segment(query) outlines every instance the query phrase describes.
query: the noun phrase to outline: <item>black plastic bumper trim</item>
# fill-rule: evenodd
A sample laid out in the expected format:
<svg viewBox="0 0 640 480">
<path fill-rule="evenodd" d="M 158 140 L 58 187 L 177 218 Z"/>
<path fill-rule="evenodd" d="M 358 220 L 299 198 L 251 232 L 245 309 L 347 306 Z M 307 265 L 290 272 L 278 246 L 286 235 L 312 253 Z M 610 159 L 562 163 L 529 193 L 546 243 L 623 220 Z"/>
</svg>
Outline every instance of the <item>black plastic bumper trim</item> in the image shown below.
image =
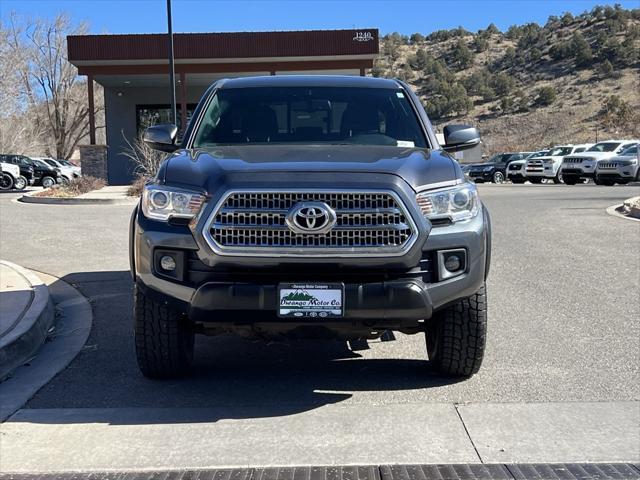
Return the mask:
<svg viewBox="0 0 640 480">
<path fill-rule="evenodd" d="M 432 306 L 426 283 L 413 279 L 357 284 L 345 283 L 345 320 L 419 320 L 432 317 Z M 192 320 L 200 322 L 211 322 L 218 318 L 227 318 L 242 322 L 245 315 L 251 322 L 262 321 L 283 321 L 276 316 L 277 303 L 277 284 L 266 285 L 246 283 L 208 282 L 199 287 L 192 298 L 189 316 Z M 212 316 L 216 313 L 233 313 L 229 315 Z"/>
</svg>

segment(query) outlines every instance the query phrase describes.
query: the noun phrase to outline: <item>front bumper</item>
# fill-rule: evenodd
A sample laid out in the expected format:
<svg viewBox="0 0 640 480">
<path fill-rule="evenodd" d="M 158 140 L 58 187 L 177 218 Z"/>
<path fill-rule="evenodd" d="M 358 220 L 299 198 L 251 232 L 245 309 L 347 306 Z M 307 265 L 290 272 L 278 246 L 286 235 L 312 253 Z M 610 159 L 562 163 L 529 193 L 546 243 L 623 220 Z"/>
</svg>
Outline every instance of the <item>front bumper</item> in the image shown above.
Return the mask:
<svg viewBox="0 0 640 480">
<path fill-rule="evenodd" d="M 340 282 L 345 285 L 345 315 L 339 322 L 384 326 L 390 328 L 406 326 L 431 317 L 433 311 L 472 295 L 480 289 L 488 273 L 490 249 L 490 223 L 488 213 L 484 208 L 474 219 L 450 225 L 434 227 L 424 241 L 418 257 L 409 268 L 402 264 L 405 259 L 387 259 L 388 265 L 372 267 L 364 257 L 361 265 L 341 264 L 341 259 L 324 258 L 292 259 L 252 258 L 250 267 L 243 263 L 236 265 L 221 264 L 207 265 L 198 257 L 214 254 L 200 251 L 200 247 L 187 226 L 178 227 L 147 219 L 140 213 L 134 212 L 131 228 L 132 255 L 131 260 L 134 277 L 139 287 L 159 301 L 170 303 L 198 323 L 209 324 L 272 322 L 310 322 L 306 319 L 282 319 L 277 316 L 277 287 L 280 282 L 296 282 L 319 283 Z M 463 273 L 450 279 L 439 281 L 435 251 L 458 248 L 466 250 L 466 266 Z M 156 253 L 160 250 L 179 252 L 181 275 L 179 279 L 172 279 L 158 273 Z"/>
<path fill-rule="evenodd" d="M 597 169 L 596 174 L 598 178 L 615 180 L 630 181 L 635 179 L 636 174 L 637 170 L 635 165 L 631 165 L 629 166 L 619 166 L 615 168 L 611 169 Z"/>
<path fill-rule="evenodd" d="M 596 169 L 596 165 L 595 162 L 584 162 L 577 164 L 563 164 L 562 169 L 562 175 L 569 175 L 578 176 L 582 178 L 594 178 Z"/>
<path fill-rule="evenodd" d="M 471 180 L 476 181 L 487 182 L 491 182 L 493 181 L 493 177 L 494 171 L 491 171 L 487 172 L 469 172 L 467 175 Z"/>
<path fill-rule="evenodd" d="M 548 178 L 550 179 L 555 177 L 555 175 L 552 168 L 546 169 L 548 168 L 536 168 L 534 169 L 527 169 L 525 172 L 525 178 Z"/>
</svg>

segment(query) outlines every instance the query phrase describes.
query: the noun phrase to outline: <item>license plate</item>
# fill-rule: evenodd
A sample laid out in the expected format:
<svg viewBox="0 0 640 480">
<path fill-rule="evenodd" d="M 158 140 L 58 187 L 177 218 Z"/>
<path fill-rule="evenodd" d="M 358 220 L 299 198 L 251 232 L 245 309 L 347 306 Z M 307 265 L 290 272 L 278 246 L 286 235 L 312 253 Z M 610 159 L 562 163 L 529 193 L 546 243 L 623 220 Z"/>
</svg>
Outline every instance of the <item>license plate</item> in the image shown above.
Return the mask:
<svg viewBox="0 0 640 480">
<path fill-rule="evenodd" d="M 339 283 L 327 284 L 286 283 L 278 285 L 278 298 L 279 302 L 278 311 L 278 316 L 285 318 L 333 318 L 342 317 L 344 313 L 344 285 Z"/>
</svg>

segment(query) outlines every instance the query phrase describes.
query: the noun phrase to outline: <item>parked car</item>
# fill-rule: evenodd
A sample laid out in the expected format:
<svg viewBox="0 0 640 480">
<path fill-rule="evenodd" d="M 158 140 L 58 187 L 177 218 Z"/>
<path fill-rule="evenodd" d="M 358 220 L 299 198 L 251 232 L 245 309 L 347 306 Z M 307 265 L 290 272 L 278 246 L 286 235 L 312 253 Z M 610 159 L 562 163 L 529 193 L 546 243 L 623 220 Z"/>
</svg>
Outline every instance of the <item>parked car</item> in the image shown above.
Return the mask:
<svg viewBox="0 0 640 480">
<path fill-rule="evenodd" d="M 562 165 L 563 159 L 566 155 L 586 151 L 592 144 L 581 144 L 579 145 L 563 145 L 552 147 L 546 155 L 527 160 L 525 167 L 525 173 L 526 179 L 533 183 L 542 183 L 543 180 L 550 180 L 557 184 L 562 183 L 563 179 Z"/>
<path fill-rule="evenodd" d="M 467 174 L 469 178 L 478 183 L 490 182 L 497 183 L 503 183 L 507 177 L 507 168 L 511 161 L 522 159 L 522 155 L 516 152 L 512 152 L 510 153 L 505 153 L 497 154 L 490 158 L 487 162 L 475 164 L 471 164 Z"/>
<path fill-rule="evenodd" d="M 624 150 L 638 143 L 637 139 L 633 140 L 608 140 L 597 143 L 582 153 L 565 157 L 562 167 L 564 180 L 566 184 L 573 185 L 582 179 L 586 179 L 595 178 L 596 167 L 598 161 L 610 159 L 618 155 Z"/>
<path fill-rule="evenodd" d="M 523 183 L 527 180 L 524 176 L 524 167 L 526 160 L 537 152 L 519 152 L 515 157 L 509 158 L 508 166 L 506 172 L 506 178 L 514 183 Z"/>
<path fill-rule="evenodd" d="M 444 128 L 445 143 L 441 148 L 418 97 L 407 84 L 393 79 L 315 75 L 235 78 L 217 81 L 206 91 L 180 144 L 176 146 L 177 126 L 158 125 L 147 128 L 143 139 L 149 147 L 173 153 L 160 167 L 155 180 L 147 184 L 130 224 L 130 258 L 135 287 L 134 331 L 137 360 L 143 375 L 160 378 L 186 374 L 194 353 L 194 332 L 209 334 L 237 333 L 265 338 L 288 336 L 299 337 L 377 338 L 389 329 L 409 334 L 425 333 L 428 357 L 434 370 L 459 377 L 476 374 L 483 359 L 487 325 L 486 286 L 491 247 L 490 220 L 473 183 L 467 182 L 456 160 L 446 153 L 475 146 L 481 141 L 476 128 L 455 124 Z"/>
<path fill-rule="evenodd" d="M 56 160 L 51 158 L 43 157 L 30 157 L 35 160 L 40 160 L 45 162 L 54 168 L 59 168 L 61 172 L 62 178 L 62 183 L 67 183 L 73 179 L 80 177 L 80 167 L 74 166 L 70 166 L 63 164 L 61 160 Z"/>
<path fill-rule="evenodd" d="M 596 184 L 605 185 L 612 185 L 616 183 L 625 184 L 635 180 L 640 180 L 640 152 L 639 143 L 625 149 L 618 155 L 608 160 L 601 160 L 597 162 L 595 181 Z"/>
<path fill-rule="evenodd" d="M 20 170 L 18 166 L 10 163 L 0 162 L 0 190 L 10 190 L 13 188 L 22 189 L 27 186 L 20 183 L 21 181 Z"/>
<path fill-rule="evenodd" d="M 26 157 L 19 155 L 0 154 L 0 162 L 12 164 L 18 166 L 20 173 L 20 178 L 18 182 L 18 186 L 13 185 L 16 189 L 24 184 L 24 188 L 35 183 L 35 179 L 34 168 L 30 161 Z"/>
</svg>

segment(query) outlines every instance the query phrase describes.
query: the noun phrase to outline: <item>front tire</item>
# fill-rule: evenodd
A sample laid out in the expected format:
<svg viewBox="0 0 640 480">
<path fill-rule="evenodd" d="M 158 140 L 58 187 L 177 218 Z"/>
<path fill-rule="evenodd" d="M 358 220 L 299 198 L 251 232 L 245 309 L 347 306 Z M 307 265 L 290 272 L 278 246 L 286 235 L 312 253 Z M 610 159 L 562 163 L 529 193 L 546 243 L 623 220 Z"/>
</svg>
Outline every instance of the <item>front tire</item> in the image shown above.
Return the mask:
<svg viewBox="0 0 640 480">
<path fill-rule="evenodd" d="M 55 179 L 53 177 L 47 176 L 43 178 L 41 182 L 43 187 L 45 188 L 49 188 L 53 187 L 56 183 Z"/>
<path fill-rule="evenodd" d="M 497 184 L 501 184 L 504 183 L 505 179 L 505 177 L 503 173 L 499 171 L 498 171 L 494 173 L 492 179 L 493 183 Z"/>
<path fill-rule="evenodd" d="M 194 331 L 186 316 L 166 305 L 149 298 L 135 286 L 134 309 L 134 331 L 136 354 L 138 365 L 142 373 L 146 377 L 156 379 L 175 378 L 184 376 L 189 372 L 193 361 L 194 343 Z"/>
<path fill-rule="evenodd" d="M 23 190 L 27 187 L 28 183 L 27 179 L 23 176 L 19 176 L 15 181 L 14 184 L 14 188 L 18 190 Z"/>
<path fill-rule="evenodd" d="M 427 353 L 430 361 L 435 371 L 448 375 L 468 377 L 478 372 L 483 360 L 486 340 L 487 322 L 487 308 L 486 287 L 484 284 L 477 293 L 437 312 L 433 316 L 427 323 L 426 334 Z"/>
<path fill-rule="evenodd" d="M 527 179 L 533 184 L 541 184 L 542 182 L 542 178 L 536 177 L 531 177 Z"/>
<path fill-rule="evenodd" d="M 513 184 L 524 184 L 525 182 L 525 180 L 520 178 L 512 178 L 512 180 L 511 180 Z"/>
<path fill-rule="evenodd" d="M 563 183 L 563 176 L 561 172 L 561 170 L 559 170 L 555 177 L 553 179 L 553 183 L 555 184 L 559 184 Z"/>
<path fill-rule="evenodd" d="M 578 178 L 571 176 L 565 176 L 563 179 L 565 184 L 568 185 L 576 185 L 578 181 Z"/>
<path fill-rule="evenodd" d="M 10 190 L 12 189 L 14 184 L 14 180 L 12 176 L 8 174 L 3 172 L 0 178 L 0 190 Z"/>
</svg>

